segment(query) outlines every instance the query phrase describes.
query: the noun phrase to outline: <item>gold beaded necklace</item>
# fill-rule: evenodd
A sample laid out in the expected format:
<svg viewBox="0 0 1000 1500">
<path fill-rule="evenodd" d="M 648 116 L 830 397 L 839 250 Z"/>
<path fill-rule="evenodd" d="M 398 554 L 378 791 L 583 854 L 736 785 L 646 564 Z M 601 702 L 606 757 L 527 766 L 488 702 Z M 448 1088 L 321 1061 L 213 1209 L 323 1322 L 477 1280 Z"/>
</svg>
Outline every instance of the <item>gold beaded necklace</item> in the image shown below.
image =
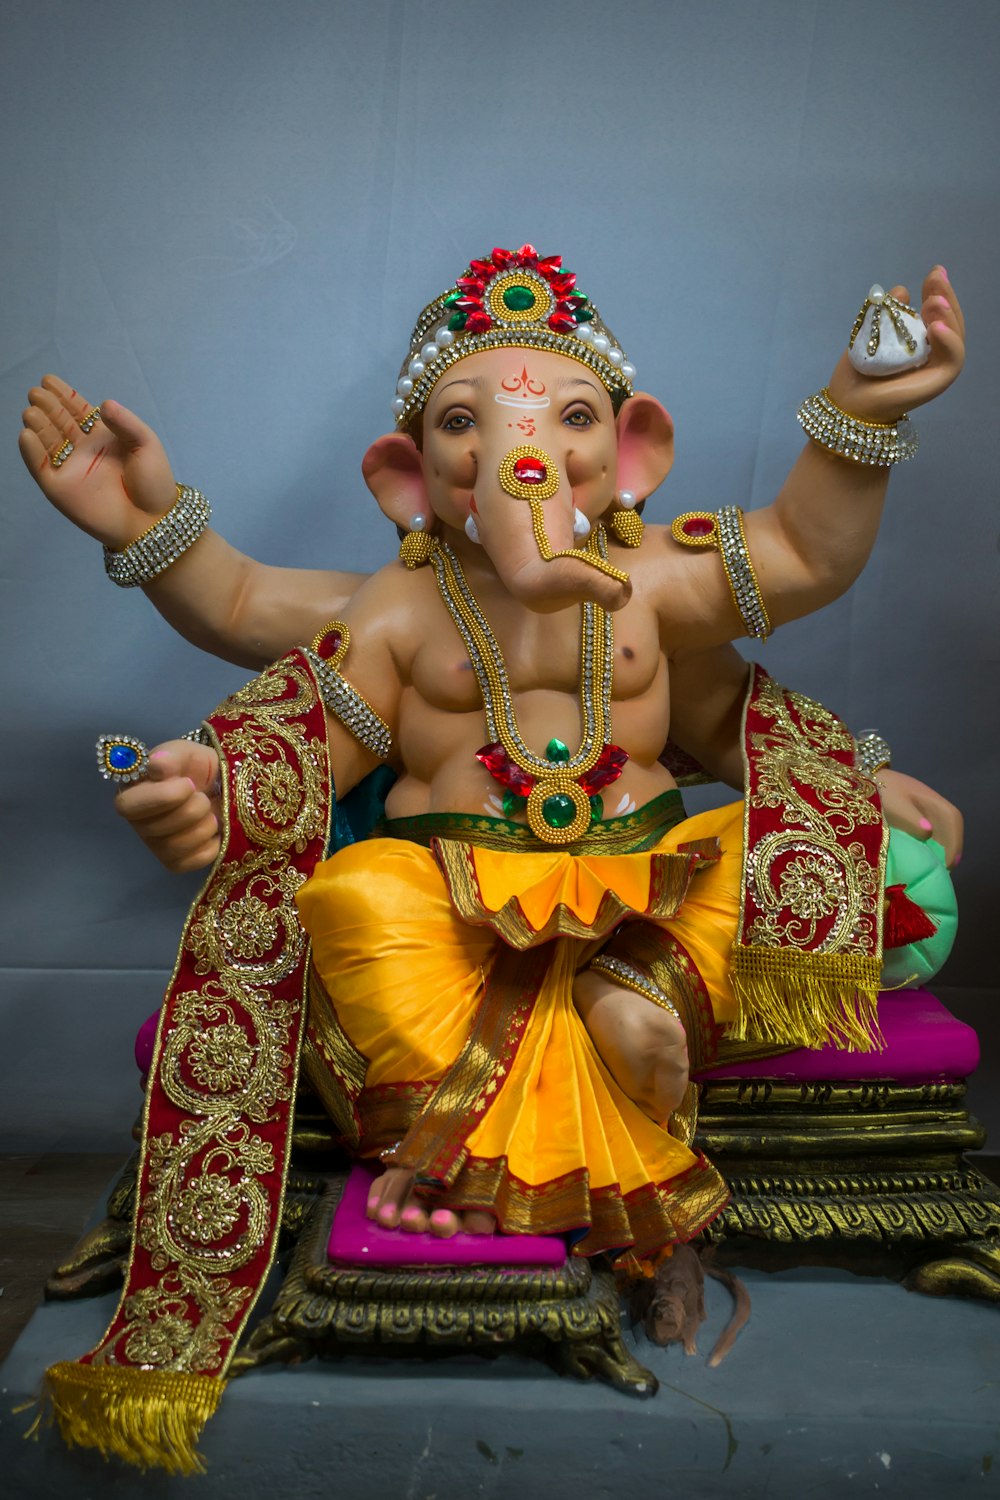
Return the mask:
<svg viewBox="0 0 1000 1500">
<path fill-rule="evenodd" d="M 580 839 L 598 813 L 596 790 L 617 778 L 628 756 L 610 743 L 612 681 L 614 652 L 612 615 L 591 601 L 582 604 L 580 689 L 581 743 L 574 755 L 560 740 L 550 740 L 545 758 L 534 754 L 525 743 L 516 722 L 508 673 L 499 644 L 468 583 L 458 557 L 446 542 L 436 546 L 431 557 L 442 599 L 464 640 L 482 693 L 487 731 L 492 741 L 477 756 L 492 774 L 513 792 L 527 797 L 526 814 L 531 832 L 546 843 L 563 844 Z M 607 558 L 604 529 L 598 526 L 587 544 L 597 557 Z"/>
</svg>

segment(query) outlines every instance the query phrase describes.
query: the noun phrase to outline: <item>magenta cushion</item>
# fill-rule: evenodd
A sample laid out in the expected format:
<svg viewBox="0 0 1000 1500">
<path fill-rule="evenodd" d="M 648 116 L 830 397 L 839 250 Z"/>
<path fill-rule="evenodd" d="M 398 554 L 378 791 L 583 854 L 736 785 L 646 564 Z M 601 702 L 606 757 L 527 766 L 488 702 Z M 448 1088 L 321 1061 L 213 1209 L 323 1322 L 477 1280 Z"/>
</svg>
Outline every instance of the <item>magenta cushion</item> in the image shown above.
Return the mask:
<svg viewBox="0 0 1000 1500">
<path fill-rule="evenodd" d="M 353 1164 L 343 1194 L 335 1213 L 328 1244 L 329 1260 L 352 1266 L 372 1266 L 381 1268 L 489 1265 L 511 1268 L 532 1267 L 561 1267 L 567 1260 L 565 1240 L 556 1236 L 508 1235 L 498 1233 L 488 1236 L 459 1233 L 445 1240 L 430 1233 L 415 1234 L 401 1230 L 386 1230 L 368 1219 L 365 1212 L 370 1184 L 382 1167 L 368 1161 Z"/>
<path fill-rule="evenodd" d="M 158 1008 L 141 1026 L 136 1036 L 135 1043 L 135 1060 L 140 1073 L 145 1076 L 149 1073 L 152 1063 L 156 1035 L 160 1013 Z"/>
<path fill-rule="evenodd" d="M 705 1071 L 698 1076 L 706 1081 L 731 1078 L 757 1078 L 823 1081 L 887 1079 L 902 1083 L 964 1079 L 976 1069 L 980 1057 L 976 1030 L 955 1018 L 937 998 L 923 989 L 882 992 L 879 999 L 879 1020 L 886 1046 L 884 1050 L 865 1053 L 842 1051 L 828 1045 L 820 1050 L 799 1049 L 774 1058 L 736 1063 Z"/>
</svg>

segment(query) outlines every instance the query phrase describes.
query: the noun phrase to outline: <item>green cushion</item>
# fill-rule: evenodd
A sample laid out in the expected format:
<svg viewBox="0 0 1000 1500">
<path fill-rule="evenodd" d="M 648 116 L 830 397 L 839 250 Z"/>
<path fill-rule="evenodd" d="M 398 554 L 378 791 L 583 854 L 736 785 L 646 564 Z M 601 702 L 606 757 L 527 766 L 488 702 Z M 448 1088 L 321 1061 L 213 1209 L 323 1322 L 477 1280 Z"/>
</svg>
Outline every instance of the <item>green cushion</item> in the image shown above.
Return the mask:
<svg viewBox="0 0 1000 1500">
<path fill-rule="evenodd" d="M 922 908 L 937 926 L 937 932 L 931 937 L 902 947 L 885 950 L 883 958 L 883 986 L 888 988 L 906 984 L 921 985 L 940 970 L 950 953 L 957 931 L 957 905 L 950 873 L 946 867 L 943 847 L 932 839 L 920 840 L 899 829 L 890 829 L 885 886 L 903 884 L 908 898 Z"/>
</svg>

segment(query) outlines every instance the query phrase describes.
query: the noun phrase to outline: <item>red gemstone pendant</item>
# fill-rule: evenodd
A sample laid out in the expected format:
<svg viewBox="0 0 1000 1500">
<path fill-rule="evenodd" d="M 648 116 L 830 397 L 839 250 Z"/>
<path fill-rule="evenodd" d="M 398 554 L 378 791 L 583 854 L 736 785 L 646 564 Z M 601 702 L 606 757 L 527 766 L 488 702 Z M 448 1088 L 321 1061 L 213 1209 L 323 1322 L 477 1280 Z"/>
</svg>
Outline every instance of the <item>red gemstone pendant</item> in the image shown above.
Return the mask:
<svg viewBox="0 0 1000 1500">
<path fill-rule="evenodd" d="M 515 478 L 521 483 L 529 485 L 536 485 L 543 484 L 547 478 L 548 472 L 546 465 L 537 458 L 530 456 L 522 456 L 515 461 L 513 468 Z"/>
<path fill-rule="evenodd" d="M 707 517 L 692 517 L 682 523 L 682 529 L 687 536 L 694 537 L 704 537 L 712 534 L 715 528 L 714 521 Z"/>
<path fill-rule="evenodd" d="M 326 660 L 333 658 L 340 649 L 343 638 L 340 630 L 335 629 L 326 633 L 316 645 L 316 653 L 321 659 Z"/>
</svg>

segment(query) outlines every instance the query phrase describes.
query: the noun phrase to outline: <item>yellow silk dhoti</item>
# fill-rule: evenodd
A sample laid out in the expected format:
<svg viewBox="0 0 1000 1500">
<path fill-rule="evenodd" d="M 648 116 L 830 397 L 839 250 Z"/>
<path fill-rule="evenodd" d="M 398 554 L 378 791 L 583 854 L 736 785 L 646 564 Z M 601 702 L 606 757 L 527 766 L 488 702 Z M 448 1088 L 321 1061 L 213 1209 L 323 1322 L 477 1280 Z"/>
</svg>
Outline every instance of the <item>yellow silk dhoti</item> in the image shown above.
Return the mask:
<svg viewBox="0 0 1000 1500">
<path fill-rule="evenodd" d="M 682 821 L 637 852 L 569 852 L 544 847 L 512 852 L 476 839 L 435 838 L 429 846 L 380 836 L 341 850 L 319 867 L 297 896 L 303 923 L 312 940 L 314 970 L 305 1061 L 307 1075 L 358 1152 L 414 1170 L 419 1188 L 455 1209 L 489 1209 L 504 1232 L 579 1233 L 579 1254 L 631 1247 L 642 1257 L 695 1235 L 724 1205 L 728 1191 L 716 1170 L 684 1140 L 685 1130 L 652 1120 L 623 1092 L 605 1066 L 573 1004 L 573 983 L 578 970 L 608 954 L 643 974 L 678 1009 L 687 1031 L 693 1068 L 710 1060 L 719 1031 L 737 1012 L 726 971 L 739 907 L 743 806 L 739 804 Z"/>
</svg>

